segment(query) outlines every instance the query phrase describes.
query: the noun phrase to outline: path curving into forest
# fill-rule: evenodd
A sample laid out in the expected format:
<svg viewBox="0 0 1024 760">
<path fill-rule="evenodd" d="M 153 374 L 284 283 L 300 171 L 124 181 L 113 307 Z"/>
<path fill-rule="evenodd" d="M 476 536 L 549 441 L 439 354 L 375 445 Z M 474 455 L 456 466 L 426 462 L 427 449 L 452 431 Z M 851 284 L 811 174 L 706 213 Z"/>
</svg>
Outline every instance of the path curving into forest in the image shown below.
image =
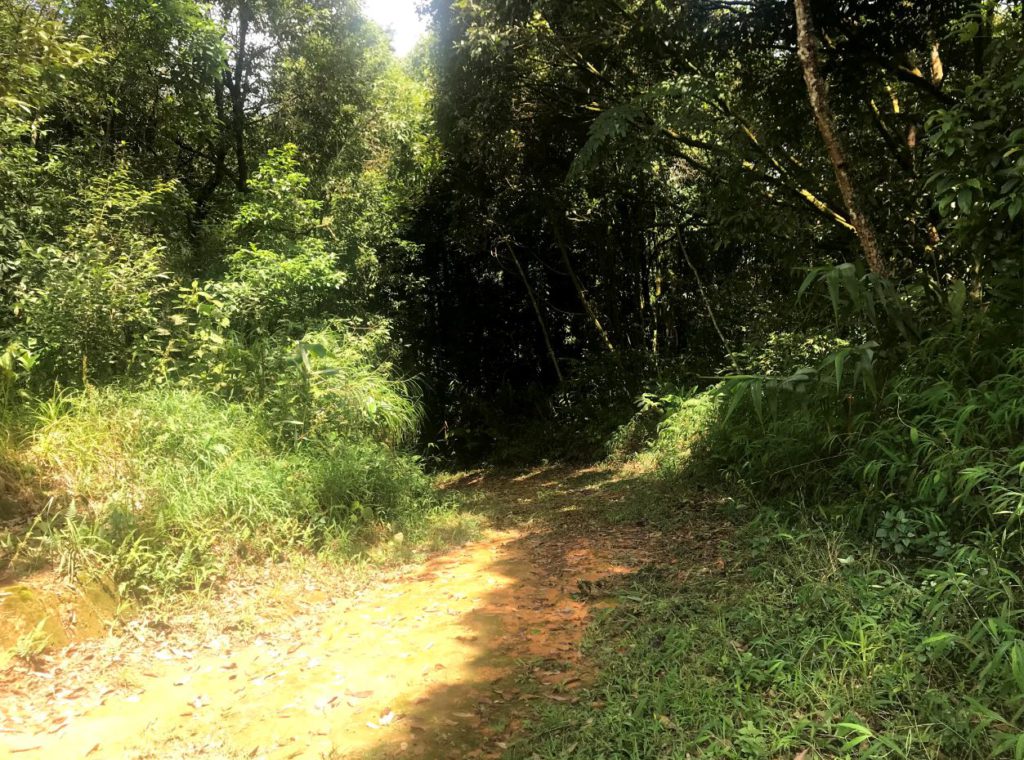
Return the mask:
<svg viewBox="0 0 1024 760">
<path fill-rule="evenodd" d="M 608 592 L 618 580 L 650 564 L 672 564 L 679 538 L 642 525 L 608 525 L 598 507 L 618 498 L 621 473 L 612 468 L 544 468 L 521 474 L 477 473 L 453 483 L 496 517 L 496 527 L 481 540 L 438 555 L 387 580 L 331 602 L 303 628 L 265 626 L 240 647 L 222 639 L 191 650 L 157 648 L 138 664 L 139 683 L 88 701 L 81 696 L 95 693 L 95 683 L 77 684 L 78 695 L 64 692 L 59 678 L 19 684 L 17 688 L 48 690 L 48 705 L 56 710 L 43 728 L 23 718 L 3 726 L 0 742 L 14 757 L 53 758 L 193 757 L 474 758 L 500 757 L 515 741 L 538 700 L 575 701 L 593 670 L 579 649 L 585 626 L 597 608 L 614 603 Z M 13 690 L 0 704 L 9 708 Z"/>
</svg>

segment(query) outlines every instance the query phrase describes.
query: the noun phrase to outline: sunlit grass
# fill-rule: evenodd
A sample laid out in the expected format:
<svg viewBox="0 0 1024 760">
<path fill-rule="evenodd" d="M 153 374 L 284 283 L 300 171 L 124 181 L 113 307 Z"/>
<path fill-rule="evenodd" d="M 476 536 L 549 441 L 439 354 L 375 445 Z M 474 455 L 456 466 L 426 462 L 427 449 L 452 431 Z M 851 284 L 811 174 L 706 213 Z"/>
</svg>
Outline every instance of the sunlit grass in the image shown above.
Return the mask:
<svg viewBox="0 0 1024 760">
<path fill-rule="evenodd" d="M 267 424 L 250 407 L 225 402 L 197 392 L 157 390 L 130 392 L 108 389 L 69 396 L 41 405 L 24 459 L 38 472 L 50 500 L 25 535 L 6 542 L 6 559 L 24 563 L 52 562 L 63 576 L 74 579 L 93 573 L 113 578 L 124 591 L 143 596 L 186 588 L 199 588 L 223 577 L 230 562 L 280 558 L 292 551 L 342 558 L 377 558 L 408 553 L 410 547 L 464 541 L 480 529 L 478 519 L 460 516 L 449 500 L 441 500 L 415 460 L 372 441 L 339 439 L 288 450 L 276 444 Z"/>
</svg>

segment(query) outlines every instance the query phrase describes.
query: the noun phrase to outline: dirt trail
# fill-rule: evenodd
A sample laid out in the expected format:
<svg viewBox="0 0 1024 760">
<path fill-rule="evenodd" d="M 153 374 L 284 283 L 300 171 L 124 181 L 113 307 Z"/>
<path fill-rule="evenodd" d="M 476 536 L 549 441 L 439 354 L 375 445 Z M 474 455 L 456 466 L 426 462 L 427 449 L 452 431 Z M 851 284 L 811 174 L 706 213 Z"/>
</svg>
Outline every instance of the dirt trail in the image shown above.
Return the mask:
<svg viewBox="0 0 1024 760">
<path fill-rule="evenodd" d="M 67 717 L 53 733 L 21 732 L 0 713 L 0 758 L 8 751 L 16 758 L 230 757 L 443 758 L 497 757 L 511 744 L 535 700 L 574 700 L 589 671 L 578 650 L 586 619 L 601 602 L 592 582 L 629 572 L 664 557 L 670 542 L 657 531 L 635 526 L 605 527 L 588 518 L 587 499 L 606 498 L 599 490 L 615 476 L 610 470 L 543 471 L 517 476 L 481 476 L 458 487 L 483 490 L 483 498 L 515 527 L 489 532 L 485 539 L 437 556 L 398 577 L 333 603 L 306 629 L 286 631 L 271 626 L 246 644 L 233 649 L 230 640 L 215 640 L 196 650 L 157 649 L 140 665 L 141 681 L 127 692 L 114 692 L 80 714 L 66 693 Z M 62 699 L 61 687 L 42 678 L 30 688 L 51 689 L 53 701 Z"/>
</svg>

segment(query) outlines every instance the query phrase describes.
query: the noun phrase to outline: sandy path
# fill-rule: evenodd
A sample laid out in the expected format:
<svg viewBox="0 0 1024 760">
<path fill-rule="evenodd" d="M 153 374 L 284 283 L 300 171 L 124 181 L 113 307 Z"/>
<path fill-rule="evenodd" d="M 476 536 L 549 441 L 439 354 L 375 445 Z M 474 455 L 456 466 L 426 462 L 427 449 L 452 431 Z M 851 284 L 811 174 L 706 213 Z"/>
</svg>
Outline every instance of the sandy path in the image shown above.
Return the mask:
<svg viewBox="0 0 1024 760">
<path fill-rule="evenodd" d="M 660 534 L 638 527 L 603 529 L 571 512 L 585 492 L 512 477 L 488 482 L 482 487 L 513 509 L 529 512 L 539 488 L 559 489 L 543 502 L 546 515 L 568 512 L 569 517 L 487 534 L 486 539 L 437 556 L 399 578 L 337 601 L 305 631 L 259 630 L 257 639 L 237 649 L 215 645 L 195 651 L 157 650 L 141 669 L 143 680 L 131 694 L 113 694 L 98 706 L 74 717 L 53 734 L 0 733 L 0 745 L 17 758 L 213 757 L 334 758 L 416 757 L 439 758 L 499 756 L 514 739 L 532 700 L 572 700 L 588 673 L 578 649 L 585 622 L 599 602 L 579 592 L 579 583 L 626 573 L 656 559 L 665 541 Z"/>
</svg>

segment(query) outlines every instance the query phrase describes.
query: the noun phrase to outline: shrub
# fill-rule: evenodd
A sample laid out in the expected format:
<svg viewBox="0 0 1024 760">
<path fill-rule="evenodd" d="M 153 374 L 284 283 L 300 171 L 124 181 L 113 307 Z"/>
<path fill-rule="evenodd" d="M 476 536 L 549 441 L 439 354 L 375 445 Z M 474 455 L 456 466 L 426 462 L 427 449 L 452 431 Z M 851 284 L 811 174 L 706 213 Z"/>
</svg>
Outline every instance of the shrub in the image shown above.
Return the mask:
<svg viewBox="0 0 1024 760">
<path fill-rule="evenodd" d="M 873 514 L 889 515 L 893 509 L 904 510 L 939 533 L 946 527 L 959 539 L 977 531 L 998 533 L 998 545 L 1012 551 L 1020 546 L 1021 519 L 1024 509 L 1024 350 L 1008 350 L 998 373 L 973 385 L 959 381 L 954 370 L 949 377 L 924 374 L 920 356 L 912 359 L 907 370 L 889 382 L 878 416 L 859 419 L 848 443 L 849 456 L 842 461 L 836 476 L 860 482 L 865 499 L 874 507 Z M 920 352 L 927 356 L 936 347 L 924 346 Z M 951 364 L 957 360 L 956 354 L 945 353 Z"/>
<path fill-rule="evenodd" d="M 322 314 L 335 312 L 340 289 L 347 279 L 339 264 L 333 241 L 320 217 L 320 204 L 306 196 L 309 180 L 298 168 L 297 146 L 290 145 L 270 151 L 252 178 L 249 192 L 235 214 L 225 223 L 222 233 L 228 251 L 226 272 L 220 280 L 209 284 L 233 330 L 248 339 L 283 331 L 296 335 L 323 319 Z"/>
<path fill-rule="evenodd" d="M 230 400 L 244 401 L 263 410 L 280 440 L 294 443 L 319 439 L 367 437 L 395 446 L 408 442 L 417 430 L 420 418 L 419 390 L 413 381 L 394 379 L 390 326 L 384 320 L 332 320 L 302 335 L 298 341 L 280 333 L 249 342 L 229 329 L 229 322 L 218 310 L 218 302 L 202 291 L 196 289 L 186 292 L 190 305 L 179 312 L 182 338 L 172 338 L 153 377 L 155 383 L 210 390 Z"/>
<path fill-rule="evenodd" d="M 295 360 L 263 404 L 282 428 L 292 427 L 292 431 L 305 440 L 329 440 L 366 437 L 394 447 L 409 442 L 418 430 L 421 412 L 417 398 L 419 391 L 413 382 L 395 379 L 393 366 L 387 357 L 393 352 L 390 328 L 386 322 L 336 321 L 307 334 L 297 344 Z"/>
<path fill-rule="evenodd" d="M 20 284 L 16 309 L 23 319 L 17 333 L 24 342 L 33 344 L 38 355 L 37 380 L 71 383 L 84 379 L 105 380 L 127 372 L 139 358 L 137 350 L 145 336 L 159 325 L 170 290 L 171 243 L 156 219 L 173 215 L 178 189 L 174 183 L 155 182 L 151 187 L 142 186 L 123 165 L 109 175 L 93 179 L 82 191 L 81 200 L 72 210 L 65 230 L 53 243 L 23 250 L 18 265 Z"/>
<path fill-rule="evenodd" d="M 709 484 L 728 483 L 757 498 L 815 506 L 869 532 L 895 553 L 944 552 L 953 543 L 973 537 L 1012 552 L 1020 546 L 1020 527 L 1024 504 L 1024 353 L 993 328 L 979 323 L 964 331 L 941 331 L 917 345 L 900 362 L 874 344 L 841 346 L 811 366 L 805 365 L 787 375 L 734 375 L 701 393 L 645 395 L 640 404 L 664 416 L 650 449 L 661 465 L 690 480 Z M 821 340 L 803 346 L 809 361 Z M 779 347 L 773 342 L 766 350 L 769 363 Z"/>
</svg>

